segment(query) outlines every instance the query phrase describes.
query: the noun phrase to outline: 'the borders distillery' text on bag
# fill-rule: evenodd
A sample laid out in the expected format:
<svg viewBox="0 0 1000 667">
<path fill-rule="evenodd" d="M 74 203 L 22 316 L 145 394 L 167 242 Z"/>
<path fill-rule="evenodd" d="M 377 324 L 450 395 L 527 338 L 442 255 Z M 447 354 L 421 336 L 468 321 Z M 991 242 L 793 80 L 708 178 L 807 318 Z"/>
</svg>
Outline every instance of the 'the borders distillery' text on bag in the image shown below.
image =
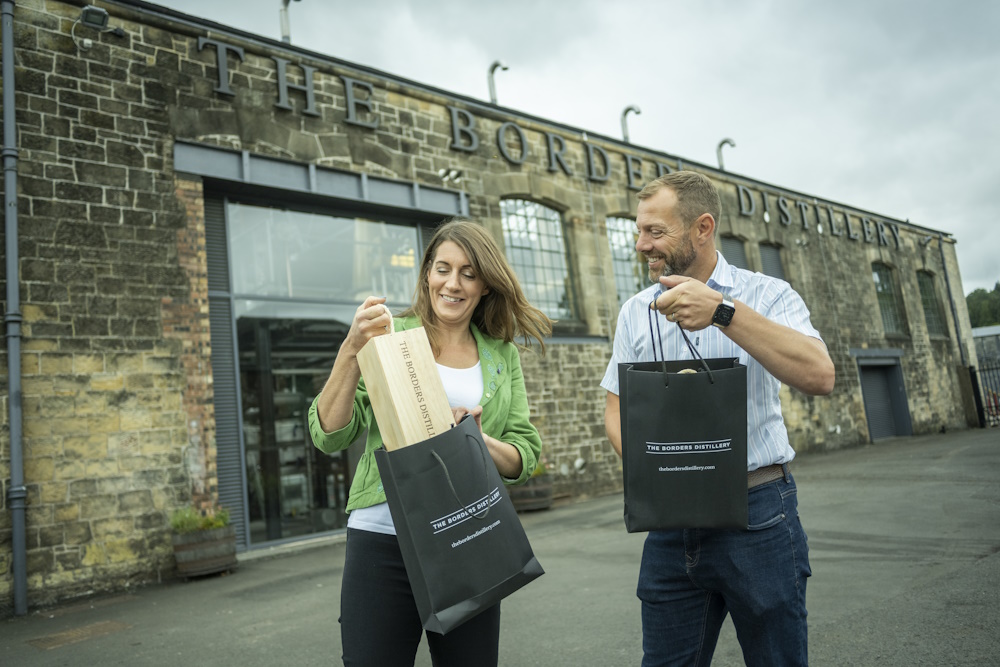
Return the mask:
<svg viewBox="0 0 1000 667">
<path fill-rule="evenodd" d="M 444 634 L 499 602 L 543 573 L 487 449 L 474 418 L 466 417 L 458 426 L 424 441 L 392 451 L 376 450 L 375 454 L 411 587 L 424 629 Z"/>
<path fill-rule="evenodd" d="M 697 358 L 692 360 L 622 363 L 618 366 L 625 506 L 624 518 L 628 532 L 681 528 L 747 528 L 747 369 L 734 358 L 702 359 L 685 335 L 690 350 Z"/>
</svg>

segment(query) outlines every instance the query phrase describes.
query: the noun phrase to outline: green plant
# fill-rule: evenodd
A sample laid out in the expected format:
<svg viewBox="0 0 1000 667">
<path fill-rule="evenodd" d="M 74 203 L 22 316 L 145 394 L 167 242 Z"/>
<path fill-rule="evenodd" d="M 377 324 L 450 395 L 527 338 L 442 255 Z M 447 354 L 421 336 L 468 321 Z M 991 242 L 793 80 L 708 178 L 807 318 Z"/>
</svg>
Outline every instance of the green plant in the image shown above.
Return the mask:
<svg viewBox="0 0 1000 667">
<path fill-rule="evenodd" d="M 224 508 L 220 508 L 203 512 L 191 506 L 179 508 L 173 512 L 170 518 L 170 525 L 175 533 L 182 534 L 205 530 L 210 530 L 227 526 L 230 522 L 230 516 L 228 510 Z"/>
</svg>

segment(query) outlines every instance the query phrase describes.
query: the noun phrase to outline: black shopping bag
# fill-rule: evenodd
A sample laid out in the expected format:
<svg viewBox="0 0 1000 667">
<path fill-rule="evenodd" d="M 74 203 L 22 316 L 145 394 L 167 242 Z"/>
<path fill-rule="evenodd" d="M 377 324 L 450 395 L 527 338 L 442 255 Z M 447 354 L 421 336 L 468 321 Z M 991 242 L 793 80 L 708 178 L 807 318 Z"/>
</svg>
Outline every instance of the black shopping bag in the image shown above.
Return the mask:
<svg viewBox="0 0 1000 667">
<path fill-rule="evenodd" d="M 747 369 L 734 358 L 619 364 L 620 404 L 626 528 L 630 532 L 678 528 L 747 528 Z"/>
<path fill-rule="evenodd" d="M 424 629 L 444 634 L 490 607 L 543 574 L 474 419 L 468 416 L 456 427 L 422 442 L 392 451 L 378 449 L 375 454 L 411 587 Z"/>
</svg>

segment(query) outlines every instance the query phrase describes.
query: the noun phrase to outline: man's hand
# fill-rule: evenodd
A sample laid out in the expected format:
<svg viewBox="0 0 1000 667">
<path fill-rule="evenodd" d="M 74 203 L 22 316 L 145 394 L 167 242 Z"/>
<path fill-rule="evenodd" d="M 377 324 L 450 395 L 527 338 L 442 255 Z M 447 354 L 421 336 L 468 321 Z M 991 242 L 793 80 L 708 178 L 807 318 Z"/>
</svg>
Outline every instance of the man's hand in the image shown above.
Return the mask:
<svg viewBox="0 0 1000 667">
<path fill-rule="evenodd" d="M 672 275 L 658 278 L 665 290 L 650 307 L 665 315 L 667 319 L 678 324 L 684 329 L 694 331 L 704 329 L 712 324 L 712 320 L 718 305 L 722 303 L 722 294 L 697 280 L 686 276 Z"/>
</svg>

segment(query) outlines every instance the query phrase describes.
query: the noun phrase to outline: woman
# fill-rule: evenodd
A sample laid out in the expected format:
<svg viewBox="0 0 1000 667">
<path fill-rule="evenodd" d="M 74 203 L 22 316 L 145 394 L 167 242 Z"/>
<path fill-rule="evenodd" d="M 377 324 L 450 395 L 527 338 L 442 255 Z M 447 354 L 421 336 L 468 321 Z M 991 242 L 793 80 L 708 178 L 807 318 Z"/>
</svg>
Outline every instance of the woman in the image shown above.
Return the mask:
<svg viewBox="0 0 1000 667">
<path fill-rule="evenodd" d="M 535 469 L 542 444 L 530 418 L 515 336 L 537 339 L 544 351 L 543 339 L 551 330 L 551 321 L 528 301 L 496 242 L 482 226 L 467 220 L 454 220 L 438 228 L 423 256 L 414 304 L 393 322 L 397 331 L 424 326 L 456 421 L 467 412 L 474 415 L 496 467 L 507 484 L 523 484 Z M 346 448 L 368 427 L 367 442 L 350 490 L 347 550 L 343 578 L 340 616 L 344 665 L 412 666 L 422 630 L 373 453 L 383 444 L 360 373 L 356 355 L 370 338 L 387 333 L 393 321 L 382 297 L 369 297 L 357 310 L 350 329 L 340 349 L 327 383 L 309 410 L 309 426 L 315 446 L 327 453 Z M 498 603 L 445 635 L 427 632 L 428 646 L 435 665 L 497 665 L 500 609 Z"/>
</svg>

